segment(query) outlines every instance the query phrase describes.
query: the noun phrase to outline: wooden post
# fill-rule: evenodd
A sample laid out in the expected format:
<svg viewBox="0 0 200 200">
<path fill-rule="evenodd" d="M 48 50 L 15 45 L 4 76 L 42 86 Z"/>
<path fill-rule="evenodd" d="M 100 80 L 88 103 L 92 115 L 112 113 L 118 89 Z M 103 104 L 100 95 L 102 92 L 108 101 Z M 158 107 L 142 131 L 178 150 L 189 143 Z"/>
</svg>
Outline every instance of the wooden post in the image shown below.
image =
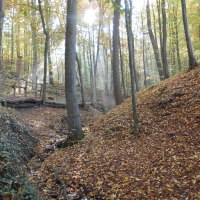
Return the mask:
<svg viewBox="0 0 200 200">
<path fill-rule="evenodd" d="M 27 98 L 27 91 L 28 85 L 28 81 L 25 81 L 25 89 L 24 87 L 25 98 Z"/>
</svg>

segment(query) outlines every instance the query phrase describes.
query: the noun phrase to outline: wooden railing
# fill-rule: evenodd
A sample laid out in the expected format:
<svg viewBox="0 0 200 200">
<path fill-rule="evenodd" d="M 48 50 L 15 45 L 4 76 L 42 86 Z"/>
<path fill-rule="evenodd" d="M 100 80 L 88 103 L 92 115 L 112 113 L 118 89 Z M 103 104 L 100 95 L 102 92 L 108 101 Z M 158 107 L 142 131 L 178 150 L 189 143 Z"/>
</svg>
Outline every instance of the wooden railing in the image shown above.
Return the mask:
<svg viewBox="0 0 200 200">
<path fill-rule="evenodd" d="M 31 89 L 32 90 L 33 90 L 35 94 L 35 96 L 34 94 L 35 98 L 38 98 L 38 93 L 40 98 L 42 95 L 43 84 L 35 83 L 32 82 L 24 79 L 20 79 L 16 78 L 15 81 L 15 83 L 13 87 L 14 91 L 13 93 L 13 97 L 16 97 L 17 89 L 19 89 L 19 94 L 21 94 L 21 89 L 25 90 L 24 91 L 24 97 L 27 98 L 28 90 L 30 87 Z"/>
</svg>

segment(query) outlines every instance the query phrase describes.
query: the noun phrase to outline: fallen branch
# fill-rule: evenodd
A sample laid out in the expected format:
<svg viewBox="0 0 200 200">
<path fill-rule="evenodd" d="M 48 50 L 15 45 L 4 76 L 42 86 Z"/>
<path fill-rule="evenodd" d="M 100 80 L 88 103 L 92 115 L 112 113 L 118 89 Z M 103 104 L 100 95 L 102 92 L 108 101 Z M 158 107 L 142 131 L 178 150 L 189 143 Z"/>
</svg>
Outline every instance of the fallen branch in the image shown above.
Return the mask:
<svg viewBox="0 0 200 200">
<path fill-rule="evenodd" d="M 67 192 L 68 194 L 67 189 L 65 183 L 60 177 L 59 174 L 60 170 L 58 169 L 56 169 L 55 172 L 55 178 L 57 182 L 61 185 L 62 190 L 61 194 L 63 194 L 64 199 L 67 200 L 68 198 Z"/>
</svg>

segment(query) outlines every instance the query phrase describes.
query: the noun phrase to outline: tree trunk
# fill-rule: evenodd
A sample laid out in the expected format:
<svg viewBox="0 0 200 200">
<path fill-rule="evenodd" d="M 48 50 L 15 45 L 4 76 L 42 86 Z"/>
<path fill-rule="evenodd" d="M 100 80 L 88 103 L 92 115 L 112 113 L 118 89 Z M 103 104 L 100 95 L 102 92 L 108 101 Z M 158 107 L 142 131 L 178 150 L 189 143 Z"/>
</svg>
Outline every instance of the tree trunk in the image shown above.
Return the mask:
<svg viewBox="0 0 200 200">
<path fill-rule="evenodd" d="M 186 2 L 185 0 L 181 0 L 182 9 L 182 13 L 184 28 L 186 40 L 187 48 L 188 52 L 189 64 L 189 68 L 190 70 L 194 68 L 194 67 L 198 65 L 197 64 L 194 54 L 193 50 L 191 37 L 190 34 L 188 19 L 187 13 Z"/>
<path fill-rule="evenodd" d="M 180 56 L 179 44 L 179 40 L 178 25 L 177 10 L 176 8 L 176 12 L 174 7 L 173 6 L 174 18 L 175 29 L 176 39 L 176 43 L 175 41 L 176 45 L 176 50 L 178 63 L 179 71 L 183 70 L 182 69 L 182 66 Z"/>
<path fill-rule="evenodd" d="M 77 13 L 77 0 L 67 0 L 67 13 L 66 32 L 65 53 L 65 88 L 66 100 L 66 104 L 68 115 L 68 130 L 70 134 L 70 138 L 73 140 L 81 140 L 84 136 L 81 125 L 80 115 L 79 110 L 76 94 L 76 43 Z"/>
<path fill-rule="evenodd" d="M 14 18 L 13 20 L 14 16 L 14 12 L 12 9 L 12 22 L 10 23 L 12 23 L 11 27 L 12 25 L 11 30 L 11 70 L 14 64 Z"/>
<path fill-rule="evenodd" d="M 49 77 L 49 84 L 52 85 L 53 85 L 53 71 L 52 66 L 51 53 L 50 38 L 50 13 L 51 15 L 50 10 L 49 0 L 45 0 L 45 14 L 46 12 L 45 17 L 46 25 L 46 29 L 49 35 L 48 52 L 48 61 Z"/>
<path fill-rule="evenodd" d="M 132 54 L 134 64 L 133 67 L 134 72 L 134 76 L 136 91 L 139 92 L 139 83 L 136 69 L 135 62 L 135 56 L 134 52 L 135 52 L 134 36 L 132 30 L 132 20 L 133 22 L 132 17 L 132 1 L 129 0 L 129 7 L 130 5 L 129 12 L 129 16 L 128 14 L 129 19 L 128 19 L 129 21 L 130 31 L 131 29 L 130 33 L 131 41 L 133 42 L 132 46 L 133 50 L 132 48 L 133 56 Z"/>
<path fill-rule="evenodd" d="M 45 39 L 44 54 L 44 70 L 43 85 L 43 104 L 47 103 L 46 102 L 46 89 L 47 73 L 47 63 L 48 65 L 47 61 L 48 57 L 46 56 L 48 56 L 48 52 L 49 38 L 49 33 L 46 29 L 46 27 L 43 14 L 41 4 L 41 0 L 38 0 L 39 8 L 39 10 L 41 18 L 43 30 L 44 36 L 45 34 Z"/>
<path fill-rule="evenodd" d="M 93 49 L 93 56 L 92 54 L 92 50 L 91 43 L 94 44 L 94 43 L 91 37 L 91 32 L 89 27 L 88 27 L 89 43 L 89 56 L 88 63 L 90 60 L 90 84 L 92 92 L 91 93 L 91 97 L 93 106 L 95 107 L 97 102 L 96 86 L 96 85 L 94 65 L 94 53 L 95 53 Z"/>
<path fill-rule="evenodd" d="M 32 61 L 33 59 L 32 64 L 32 82 L 35 83 L 37 82 L 37 66 L 38 62 L 37 45 L 37 41 L 36 24 L 36 11 L 34 8 L 31 12 L 32 21 L 31 23 L 32 39 Z M 36 0 L 32 0 L 31 5 L 31 6 L 35 8 L 36 6 Z M 34 84 L 33 83 L 32 88 L 35 89 L 36 85 Z"/>
<path fill-rule="evenodd" d="M 108 55 L 107 50 L 104 46 L 103 53 L 104 60 L 105 70 L 105 77 L 104 75 L 105 79 L 104 78 L 105 82 L 105 93 L 108 97 L 109 93 L 109 89 L 108 84 L 109 80 L 108 76 L 109 72 L 108 67 L 109 66 L 108 61 Z"/>
<path fill-rule="evenodd" d="M 157 41 L 156 41 L 152 30 L 151 19 L 150 11 L 149 0 L 147 0 L 146 12 L 147 16 L 147 22 L 149 35 L 152 45 L 154 53 L 154 55 L 156 62 L 157 67 L 159 74 L 160 79 L 163 80 L 164 78 L 164 76 L 161 62 L 159 52 Z"/>
<path fill-rule="evenodd" d="M 2 32 L 3 28 L 4 16 L 5 4 L 5 0 L 1 0 L 0 3 L 0 97 L 2 94 L 2 77 L 3 79 L 2 72 L 3 68 L 2 57 Z"/>
<path fill-rule="evenodd" d="M 83 85 L 83 81 L 81 69 L 82 68 L 81 63 L 81 61 L 78 57 L 78 56 L 76 52 L 76 59 L 78 67 L 79 77 L 80 81 L 81 93 L 82 98 L 83 108 L 86 109 L 86 105 L 84 93 Z"/>
<path fill-rule="evenodd" d="M 120 64 L 121 70 L 121 78 L 122 82 L 123 94 L 124 99 L 126 96 L 125 79 L 124 74 L 124 64 L 123 60 L 122 47 L 121 42 L 119 37 L 119 44 L 120 56 L 120 60 L 121 66 Z"/>
<path fill-rule="evenodd" d="M 112 64 L 113 76 L 114 92 L 115 104 L 118 105 L 122 102 L 121 91 L 120 77 L 119 62 L 119 27 L 120 13 L 119 9 L 121 4 L 121 0 L 115 0 L 115 5 L 119 8 L 115 8 L 114 12 L 113 27 L 113 51 Z"/>
<path fill-rule="evenodd" d="M 160 46 L 160 50 L 162 63 L 163 63 L 163 35 L 162 31 L 161 16 L 161 2 L 160 1 L 162 0 L 156 0 L 157 8 L 158 15 L 158 19 L 159 33 Z"/>
<path fill-rule="evenodd" d="M 48 64 L 49 68 L 48 66 L 49 70 L 49 84 L 52 85 L 54 84 L 53 77 L 53 71 L 52 67 L 51 52 L 50 47 L 50 43 L 49 41 L 48 48 Z"/>
<path fill-rule="evenodd" d="M 147 72 L 146 67 L 145 52 L 145 40 L 144 25 L 143 16 L 141 16 L 142 22 L 142 33 L 143 31 L 142 43 L 143 57 L 143 63 L 144 77 L 144 84 L 146 88 L 148 87 L 147 82 Z"/>
<path fill-rule="evenodd" d="M 167 26 L 166 13 L 165 4 L 165 0 L 162 0 L 162 11 L 163 27 L 163 50 L 162 48 L 163 54 L 162 52 L 163 60 L 162 58 L 163 62 L 163 68 L 164 76 L 165 78 L 169 78 L 169 71 L 168 67 L 167 54 Z"/>
<path fill-rule="evenodd" d="M 129 1 L 129 5 L 127 0 L 125 0 L 125 12 L 126 26 L 128 42 L 129 56 L 129 63 L 130 73 L 131 83 L 132 101 L 132 107 L 134 122 L 134 134 L 137 134 L 138 132 L 138 128 L 139 122 L 137 110 L 136 105 L 137 107 L 136 101 L 136 97 L 135 92 L 136 94 L 135 85 L 135 80 L 134 76 L 136 76 L 136 74 L 134 74 L 135 61 L 134 58 L 134 46 L 133 48 L 134 41 L 132 35 L 133 35 L 131 27 L 132 27 L 131 25 L 132 21 L 130 21 L 130 16 L 131 14 L 130 9 L 132 9 L 131 5 L 130 7 L 130 3 Z"/>
</svg>

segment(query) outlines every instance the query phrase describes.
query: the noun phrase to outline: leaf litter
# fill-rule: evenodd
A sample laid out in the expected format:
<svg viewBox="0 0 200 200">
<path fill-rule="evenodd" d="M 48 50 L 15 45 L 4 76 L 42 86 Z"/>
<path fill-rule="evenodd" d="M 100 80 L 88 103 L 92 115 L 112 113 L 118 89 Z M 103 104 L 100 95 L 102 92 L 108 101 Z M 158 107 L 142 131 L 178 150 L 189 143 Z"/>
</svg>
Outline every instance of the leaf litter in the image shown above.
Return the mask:
<svg viewBox="0 0 200 200">
<path fill-rule="evenodd" d="M 187 73 L 183 73 L 137 94 L 139 120 L 139 135 L 132 134 L 133 124 L 131 109 L 131 99 L 128 99 L 104 116 L 99 120 L 100 114 L 96 112 L 96 118 L 89 116 L 91 112 L 85 114 L 85 138 L 77 144 L 63 149 L 57 149 L 49 154 L 32 173 L 30 178 L 38 187 L 40 191 L 40 195 L 45 199 L 65 199 L 64 194 L 64 188 L 68 199 L 179 199 L 200 199 L 200 67 Z M 62 109 L 42 108 L 42 110 L 34 110 L 33 113 L 29 113 L 33 128 L 37 133 L 39 129 L 38 137 L 41 141 L 39 148 L 39 152 L 43 149 L 48 140 L 57 137 L 61 125 L 60 120 L 63 115 L 66 115 L 66 111 Z M 61 185 L 55 176 L 57 172 L 64 185 Z M 37 161 L 33 159 L 28 165 L 33 165 Z M 23 113 L 26 120 L 27 120 L 27 113 Z M 39 127 L 41 120 L 45 123 Z M 49 128 L 50 123 L 54 128 Z"/>
</svg>

